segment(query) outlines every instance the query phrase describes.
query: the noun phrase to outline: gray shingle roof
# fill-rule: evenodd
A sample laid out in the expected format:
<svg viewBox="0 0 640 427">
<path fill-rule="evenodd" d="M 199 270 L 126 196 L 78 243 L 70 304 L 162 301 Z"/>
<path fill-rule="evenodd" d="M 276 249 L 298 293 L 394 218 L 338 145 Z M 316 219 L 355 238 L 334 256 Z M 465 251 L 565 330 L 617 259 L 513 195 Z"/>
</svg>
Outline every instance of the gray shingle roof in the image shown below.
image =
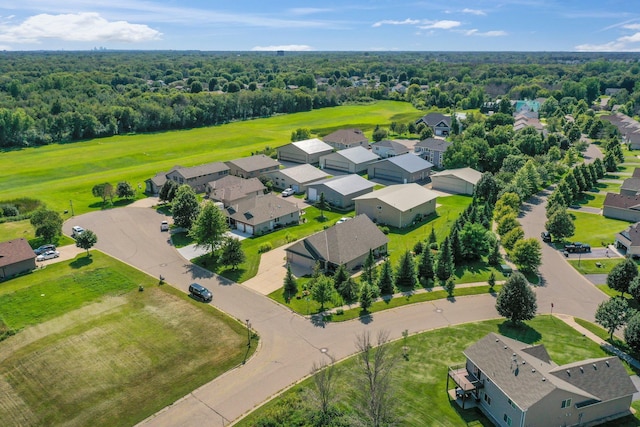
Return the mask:
<svg viewBox="0 0 640 427">
<path fill-rule="evenodd" d="M 632 177 L 635 178 L 640 178 L 640 168 L 634 168 L 634 170 L 632 174 Z"/>
<path fill-rule="evenodd" d="M 325 142 L 332 143 L 337 143 L 346 145 L 359 144 L 361 143 L 366 144 L 369 142 L 367 138 L 360 129 L 340 129 L 327 135 L 323 138 Z"/>
<path fill-rule="evenodd" d="M 359 215 L 350 220 L 336 225 L 296 243 L 285 250 L 297 253 L 308 254 L 319 260 L 325 260 L 337 265 L 344 264 L 368 253 L 370 249 L 375 249 L 388 243 L 388 239 L 366 215 Z"/>
<path fill-rule="evenodd" d="M 248 172 L 258 171 L 264 169 L 272 168 L 281 166 L 279 162 L 263 154 L 262 154 L 245 157 L 226 162 L 229 164 L 232 164 Z"/>
<path fill-rule="evenodd" d="M 635 223 L 624 230 L 617 234 L 627 240 L 628 240 L 631 246 L 640 246 L 640 223 Z"/>
<path fill-rule="evenodd" d="M 603 205 L 605 207 L 613 207 L 625 209 L 636 210 L 640 210 L 640 196 L 627 196 L 614 193 L 607 193 Z"/>
<path fill-rule="evenodd" d="M 229 201 L 236 200 L 249 194 L 254 194 L 259 191 L 264 191 L 265 187 L 259 179 L 257 178 L 246 179 L 229 175 L 215 181 L 209 182 L 208 185 L 212 190 L 211 197 L 217 200 L 225 200 Z"/>
<path fill-rule="evenodd" d="M 416 155 L 411 153 L 407 153 L 402 155 L 388 158 L 380 161 L 380 163 L 385 162 L 389 162 L 394 164 L 401 168 L 410 173 L 414 173 L 426 169 L 431 168 L 434 166 L 431 162 L 427 161 Z"/>
<path fill-rule="evenodd" d="M 546 350 L 542 351 L 538 346 L 532 347 L 527 344 L 494 333 L 490 333 L 464 351 L 465 355 L 521 409 L 526 410 L 558 388 L 584 397 L 582 402 L 604 401 L 614 399 L 633 394 L 636 390 L 617 356 L 598 359 L 590 359 L 559 366 L 549 359 Z M 576 405 L 581 402 L 576 400 Z"/>
<path fill-rule="evenodd" d="M 281 217 L 299 211 L 297 204 L 285 200 L 272 194 L 267 194 L 240 199 L 224 210 L 228 216 L 236 220 L 252 225 L 261 224 L 274 218 Z"/>
<path fill-rule="evenodd" d="M 383 147 L 387 147 L 393 149 L 393 150 L 396 154 L 396 155 L 405 153 L 409 153 L 409 149 L 404 145 L 398 142 L 390 140 L 383 140 L 376 143 L 374 144 Z"/>
<path fill-rule="evenodd" d="M 640 191 L 640 178 L 637 178 L 633 177 L 631 178 L 625 179 L 622 184 L 620 189 L 622 190 L 633 191 L 637 192 Z"/>
<path fill-rule="evenodd" d="M 310 186 L 324 185 L 342 195 L 348 195 L 367 189 L 372 188 L 376 185 L 356 174 L 349 174 L 334 177 L 311 183 Z"/>
<path fill-rule="evenodd" d="M 447 126 L 451 126 L 451 117 L 445 115 L 441 113 L 428 113 L 416 122 L 422 121 L 429 126 L 434 126 L 443 121 Z"/>
<path fill-rule="evenodd" d="M 427 139 L 417 142 L 415 146 L 428 149 L 434 151 L 440 151 L 445 152 L 448 147 L 452 145 L 452 143 L 442 139 L 432 138 L 427 138 Z"/>
<path fill-rule="evenodd" d="M 410 183 L 406 184 L 391 185 L 375 191 L 354 198 L 354 201 L 361 200 L 377 199 L 385 203 L 394 207 L 403 212 L 428 202 L 437 198 L 437 193 L 415 183 Z"/>
<path fill-rule="evenodd" d="M 213 174 L 224 171 L 228 171 L 229 167 L 225 163 L 221 162 L 214 162 L 210 163 L 186 168 L 181 168 L 175 169 L 182 177 L 186 179 Z"/>
</svg>

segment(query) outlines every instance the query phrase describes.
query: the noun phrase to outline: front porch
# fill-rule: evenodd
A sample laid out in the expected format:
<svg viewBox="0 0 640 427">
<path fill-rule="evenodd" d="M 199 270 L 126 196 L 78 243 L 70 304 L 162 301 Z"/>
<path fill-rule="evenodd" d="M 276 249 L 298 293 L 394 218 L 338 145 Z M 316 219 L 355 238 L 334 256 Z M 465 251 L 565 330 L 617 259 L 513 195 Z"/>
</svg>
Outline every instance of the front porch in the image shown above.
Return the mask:
<svg viewBox="0 0 640 427">
<path fill-rule="evenodd" d="M 450 399 L 454 399 L 462 409 L 469 409 L 478 406 L 480 400 L 479 391 L 483 386 L 479 379 L 474 375 L 468 372 L 465 365 L 449 366 L 447 380 L 447 391 Z M 449 389 L 449 380 L 452 379 L 456 387 L 452 389 Z"/>
</svg>

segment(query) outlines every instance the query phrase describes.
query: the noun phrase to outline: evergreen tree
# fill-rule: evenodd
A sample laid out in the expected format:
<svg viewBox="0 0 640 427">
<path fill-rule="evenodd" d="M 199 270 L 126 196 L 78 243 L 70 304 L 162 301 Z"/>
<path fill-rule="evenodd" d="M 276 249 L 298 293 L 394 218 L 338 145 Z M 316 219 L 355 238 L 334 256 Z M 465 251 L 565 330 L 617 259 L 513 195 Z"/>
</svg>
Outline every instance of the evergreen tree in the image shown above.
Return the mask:
<svg viewBox="0 0 640 427">
<path fill-rule="evenodd" d="M 338 291 L 345 280 L 346 281 L 350 276 L 344 264 L 341 264 L 336 270 L 333 276 L 334 284 L 335 287 Z"/>
<path fill-rule="evenodd" d="M 298 290 L 297 286 L 297 282 L 292 272 L 289 264 L 287 262 L 287 270 L 286 275 L 284 281 L 284 295 L 287 302 L 294 296 L 297 294 Z"/>
<path fill-rule="evenodd" d="M 537 308 L 536 295 L 529 286 L 526 279 L 521 273 L 515 272 L 506 281 L 499 293 L 496 302 L 496 308 L 499 314 L 516 324 L 534 318 Z"/>
<path fill-rule="evenodd" d="M 372 249 L 370 249 L 367 257 L 363 265 L 363 271 L 361 277 L 368 282 L 373 285 L 376 283 L 376 279 L 375 260 Z"/>
<path fill-rule="evenodd" d="M 577 182 L 573 173 L 568 173 L 564 178 L 563 180 L 568 186 L 570 190 L 571 194 L 571 200 L 575 200 L 578 196 L 580 192 L 580 188 Z"/>
<path fill-rule="evenodd" d="M 427 248 L 425 251 L 423 251 L 419 258 L 418 267 L 418 276 L 421 281 L 427 286 L 433 282 L 435 276 L 434 271 L 433 258 L 431 254 L 431 250 Z"/>
<path fill-rule="evenodd" d="M 486 253 L 488 242 L 487 236 L 489 232 L 480 224 L 475 224 L 467 223 L 461 232 L 458 245 L 460 246 L 460 251 L 463 258 L 469 260 L 475 260 L 480 259 L 483 254 Z M 454 253 L 453 240 L 451 241 L 452 247 L 452 254 Z"/>
<path fill-rule="evenodd" d="M 559 191 L 563 198 L 566 206 L 570 205 L 571 203 L 574 199 L 572 191 L 568 184 L 563 180 L 558 184 L 557 189 L 557 191 Z"/>
<path fill-rule="evenodd" d="M 603 162 L 600 158 L 596 158 L 593 163 L 594 169 L 595 169 L 597 178 L 600 179 L 604 177 L 605 173 L 605 168 Z"/>
<path fill-rule="evenodd" d="M 416 275 L 414 262 L 413 257 L 409 251 L 405 251 L 405 253 L 401 256 L 395 276 L 395 285 L 398 289 L 403 290 L 410 290 L 415 288 L 416 284 Z"/>
<path fill-rule="evenodd" d="M 455 282 L 453 279 L 453 277 L 451 277 L 445 282 L 444 289 L 448 295 L 448 297 L 453 297 L 455 286 Z"/>
<path fill-rule="evenodd" d="M 609 151 L 605 153 L 603 165 L 605 170 L 608 172 L 616 172 L 617 170 L 617 162 L 614 154 L 610 151 Z"/>
<path fill-rule="evenodd" d="M 422 240 L 418 240 L 414 246 L 413 248 L 413 252 L 415 256 L 417 256 L 421 254 L 423 252 L 424 248 L 424 243 Z"/>
<path fill-rule="evenodd" d="M 351 277 L 347 277 L 347 279 L 342 282 L 338 287 L 338 292 L 345 301 L 349 303 L 356 300 L 358 296 L 358 283 Z"/>
<path fill-rule="evenodd" d="M 491 291 L 493 291 L 494 288 L 496 283 L 496 277 L 494 271 L 491 271 L 490 275 L 487 282 L 489 286 Z"/>
<path fill-rule="evenodd" d="M 441 282 L 445 282 L 453 273 L 455 268 L 452 257 L 450 245 L 448 238 L 445 238 L 442 244 L 437 258 L 436 265 L 436 276 Z"/>
<path fill-rule="evenodd" d="M 368 310 L 371 306 L 373 302 L 373 294 L 371 289 L 371 285 L 366 281 L 361 282 L 361 287 L 359 297 L 359 301 L 361 309 L 365 312 L 368 312 Z"/>
<path fill-rule="evenodd" d="M 579 168 L 579 166 L 577 166 L 572 170 L 571 174 L 574 178 L 578 186 L 580 192 L 583 192 L 587 190 L 587 184 L 584 179 L 584 177 Z"/>
<path fill-rule="evenodd" d="M 497 239 L 494 239 L 491 248 L 488 258 L 488 263 L 495 266 L 499 264 L 501 258 L 499 242 Z"/>
<path fill-rule="evenodd" d="M 378 286 L 380 295 L 392 295 L 394 292 L 394 281 L 392 268 L 390 263 L 387 259 L 382 265 L 380 275 L 378 279 Z"/>
<path fill-rule="evenodd" d="M 463 254 L 465 249 L 461 241 L 460 234 L 457 228 L 454 226 L 450 234 L 450 243 L 452 259 L 455 266 L 458 266 L 462 264 L 464 255 Z M 471 225 L 471 222 L 466 224 Z"/>
<path fill-rule="evenodd" d="M 320 195 L 319 199 L 316 205 L 316 206 L 321 212 L 321 217 L 323 221 L 325 219 L 324 212 L 329 209 L 329 205 L 325 197 L 324 192 L 321 192 Z"/>
<path fill-rule="evenodd" d="M 430 247 L 433 244 L 437 243 L 437 238 L 435 230 L 433 226 L 432 227 L 428 240 L 429 244 Z"/>
</svg>

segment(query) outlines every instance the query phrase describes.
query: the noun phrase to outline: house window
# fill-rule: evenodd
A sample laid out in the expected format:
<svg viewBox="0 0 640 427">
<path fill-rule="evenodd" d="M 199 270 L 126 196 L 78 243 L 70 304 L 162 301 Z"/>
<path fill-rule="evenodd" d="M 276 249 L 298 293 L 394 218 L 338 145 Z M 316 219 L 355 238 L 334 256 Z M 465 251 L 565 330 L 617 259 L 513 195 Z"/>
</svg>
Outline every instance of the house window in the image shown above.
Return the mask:
<svg viewBox="0 0 640 427">
<path fill-rule="evenodd" d="M 516 409 L 516 406 L 514 402 L 510 399 L 508 399 L 509 406 L 510 404 L 512 408 Z"/>
<path fill-rule="evenodd" d="M 561 408 L 569 408 L 571 405 L 571 399 L 567 399 L 562 401 Z"/>
<path fill-rule="evenodd" d="M 512 424 L 512 421 L 510 417 L 505 413 L 503 417 L 504 422 L 509 426 L 513 425 Z"/>
<path fill-rule="evenodd" d="M 484 400 L 488 403 L 486 404 L 491 405 L 491 399 L 488 395 L 488 394 L 485 393 L 484 396 Z"/>
</svg>

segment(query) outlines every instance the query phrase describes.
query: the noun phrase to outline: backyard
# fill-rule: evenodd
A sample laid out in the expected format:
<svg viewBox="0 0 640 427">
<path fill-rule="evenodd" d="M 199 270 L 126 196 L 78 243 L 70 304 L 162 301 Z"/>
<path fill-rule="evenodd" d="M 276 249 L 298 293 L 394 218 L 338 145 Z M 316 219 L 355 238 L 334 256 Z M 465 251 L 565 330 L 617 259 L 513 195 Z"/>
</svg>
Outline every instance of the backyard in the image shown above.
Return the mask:
<svg viewBox="0 0 640 427">
<path fill-rule="evenodd" d="M 131 426 L 244 361 L 257 346 L 247 347 L 246 328 L 210 306 L 198 302 L 170 286 L 159 286 L 156 279 L 96 251 L 90 257 L 82 255 L 74 260 L 52 264 L 31 274 L 7 282 L 0 288 L 1 328 L 11 334 L 0 343 L 0 417 L 4 425 Z M 207 324 L 207 333 L 202 333 L 202 328 L 184 328 L 184 324 Z"/>
</svg>

